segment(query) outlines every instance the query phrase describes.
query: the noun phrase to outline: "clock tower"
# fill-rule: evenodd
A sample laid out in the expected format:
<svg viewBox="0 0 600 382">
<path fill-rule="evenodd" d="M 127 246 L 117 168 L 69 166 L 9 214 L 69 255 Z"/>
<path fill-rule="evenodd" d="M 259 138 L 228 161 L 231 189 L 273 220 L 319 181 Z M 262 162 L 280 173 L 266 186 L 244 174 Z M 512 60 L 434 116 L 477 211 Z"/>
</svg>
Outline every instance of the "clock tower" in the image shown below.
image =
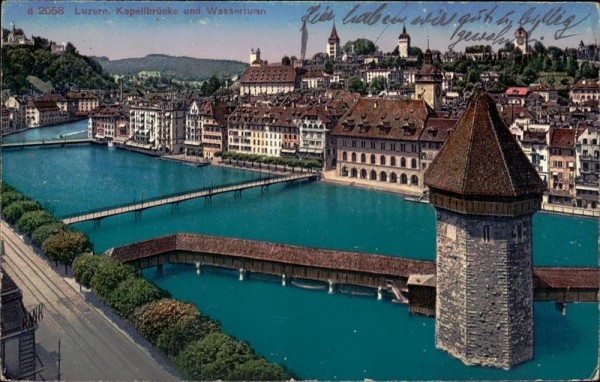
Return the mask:
<svg viewBox="0 0 600 382">
<path fill-rule="evenodd" d="M 433 63 L 432 53 L 428 48 L 424 55 L 424 63 L 421 69 L 415 74 L 415 91 L 413 99 L 423 99 L 433 110 L 441 110 L 442 98 L 441 92 L 442 88 L 442 76 L 441 72 Z"/>
<path fill-rule="evenodd" d="M 523 55 L 527 55 L 528 53 L 528 34 L 523 27 L 520 27 L 516 30 L 515 35 L 515 41 L 514 43 L 516 48 L 520 50 Z"/>
</svg>

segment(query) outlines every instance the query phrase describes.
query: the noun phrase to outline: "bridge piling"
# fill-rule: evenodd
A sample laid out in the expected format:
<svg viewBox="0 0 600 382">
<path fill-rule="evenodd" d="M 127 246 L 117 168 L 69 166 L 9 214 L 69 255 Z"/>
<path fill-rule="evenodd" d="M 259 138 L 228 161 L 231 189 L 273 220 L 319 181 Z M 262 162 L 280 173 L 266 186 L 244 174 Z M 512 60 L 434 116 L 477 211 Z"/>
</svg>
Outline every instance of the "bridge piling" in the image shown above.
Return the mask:
<svg viewBox="0 0 600 382">
<path fill-rule="evenodd" d="M 240 268 L 239 271 L 239 281 L 245 281 L 246 277 L 246 270 L 242 268 Z"/>
<path fill-rule="evenodd" d="M 335 291 L 335 286 L 334 282 L 330 279 L 328 279 L 328 294 L 333 294 Z"/>
<path fill-rule="evenodd" d="M 282 278 L 282 285 L 284 288 L 287 284 L 288 278 L 285 273 L 284 275 L 283 273 Z"/>
<path fill-rule="evenodd" d="M 196 274 L 201 275 L 202 273 L 202 264 L 199 262 L 197 262 L 195 263 L 196 267 Z"/>
<path fill-rule="evenodd" d="M 377 300 L 382 300 L 383 297 L 382 292 L 382 288 L 380 285 L 377 290 Z"/>
</svg>

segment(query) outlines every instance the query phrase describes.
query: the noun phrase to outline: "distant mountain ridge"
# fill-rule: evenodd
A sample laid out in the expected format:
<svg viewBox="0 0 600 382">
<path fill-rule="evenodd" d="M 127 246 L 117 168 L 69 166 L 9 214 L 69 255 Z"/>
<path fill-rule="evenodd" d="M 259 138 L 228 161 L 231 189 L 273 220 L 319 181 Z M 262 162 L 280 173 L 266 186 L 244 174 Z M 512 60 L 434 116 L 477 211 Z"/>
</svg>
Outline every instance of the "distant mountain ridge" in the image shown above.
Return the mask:
<svg viewBox="0 0 600 382">
<path fill-rule="evenodd" d="M 106 57 L 93 57 L 103 68 L 107 72 L 114 75 L 135 75 L 143 71 L 156 71 L 160 72 L 164 75 L 171 76 L 176 79 L 190 81 L 207 79 L 213 75 L 224 77 L 239 74 L 244 71 L 248 64 L 239 61 L 233 60 L 206 59 L 183 56 L 176 57 L 163 54 L 150 54 L 144 57 L 114 60 L 110 60 Z"/>
</svg>

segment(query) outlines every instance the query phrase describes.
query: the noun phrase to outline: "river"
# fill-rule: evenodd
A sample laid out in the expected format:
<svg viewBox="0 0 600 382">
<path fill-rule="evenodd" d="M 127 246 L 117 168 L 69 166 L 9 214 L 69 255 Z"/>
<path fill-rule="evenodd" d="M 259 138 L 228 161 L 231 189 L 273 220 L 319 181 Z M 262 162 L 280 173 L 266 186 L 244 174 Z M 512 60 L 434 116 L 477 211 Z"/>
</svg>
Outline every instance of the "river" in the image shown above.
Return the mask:
<svg viewBox="0 0 600 382">
<path fill-rule="evenodd" d="M 406 307 L 370 298 L 308 290 L 250 277 L 249 281 L 241 282 L 230 272 L 205 270 L 198 276 L 192 266 L 166 266 L 162 275 L 146 269 L 145 277 L 171 292 L 176 298 L 195 303 L 201 311 L 222 322 L 224 331 L 249 342 L 259 353 L 274 361 L 286 364 L 303 378 L 327 379 L 483 379 L 587 378 L 591 375 L 598 356 L 598 310 L 596 304 L 569 304 L 565 317 L 556 310 L 553 303 L 535 303 L 535 359 L 511 371 L 465 366 L 434 347 L 434 319 L 408 315 Z M 239 200 L 228 194 L 214 196 L 211 205 L 199 199 L 182 203 L 177 211 L 167 206 L 144 211 L 141 219 L 136 221 L 132 214 L 103 219 L 99 228 L 89 222 L 75 225 L 92 239 L 97 253 L 112 247 L 175 232 L 188 232 L 434 260 L 435 256 L 435 211 L 430 205 L 405 202 L 400 195 L 321 183 L 310 183 L 291 187 L 273 186 L 266 192 L 246 189 Z M 29 196 L 38 200 L 58 216 L 200 187 L 256 178 L 259 174 L 211 166 L 199 168 L 105 147 L 78 146 L 65 148 L 13 149 L 3 151 L 3 178 Z M 597 221 L 537 213 L 534 218 L 534 264 L 556 266 L 597 266 Z M 80 130 L 77 122 L 59 127 L 46 138 Z M 39 139 L 18 137 L 26 132 L 9 136 L 14 140 Z"/>
</svg>

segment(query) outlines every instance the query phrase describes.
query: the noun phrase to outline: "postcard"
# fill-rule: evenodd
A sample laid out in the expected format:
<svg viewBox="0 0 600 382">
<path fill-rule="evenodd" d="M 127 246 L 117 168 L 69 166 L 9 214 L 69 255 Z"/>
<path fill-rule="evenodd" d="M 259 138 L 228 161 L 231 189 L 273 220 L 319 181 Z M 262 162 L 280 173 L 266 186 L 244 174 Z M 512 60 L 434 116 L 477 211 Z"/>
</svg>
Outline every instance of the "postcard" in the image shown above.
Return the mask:
<svg viewBox="0 0 600 382">
<path fill-rule="evenodd" d="M 1 310 L 1 376 L 17 380 L 258 380 L 528 380 L 597 379 L 599 359 L 598 259 L 600 152 L 599 11 L 591 2 L 501 2 L 31 1 L 2 3 Z"/>
</svg>

